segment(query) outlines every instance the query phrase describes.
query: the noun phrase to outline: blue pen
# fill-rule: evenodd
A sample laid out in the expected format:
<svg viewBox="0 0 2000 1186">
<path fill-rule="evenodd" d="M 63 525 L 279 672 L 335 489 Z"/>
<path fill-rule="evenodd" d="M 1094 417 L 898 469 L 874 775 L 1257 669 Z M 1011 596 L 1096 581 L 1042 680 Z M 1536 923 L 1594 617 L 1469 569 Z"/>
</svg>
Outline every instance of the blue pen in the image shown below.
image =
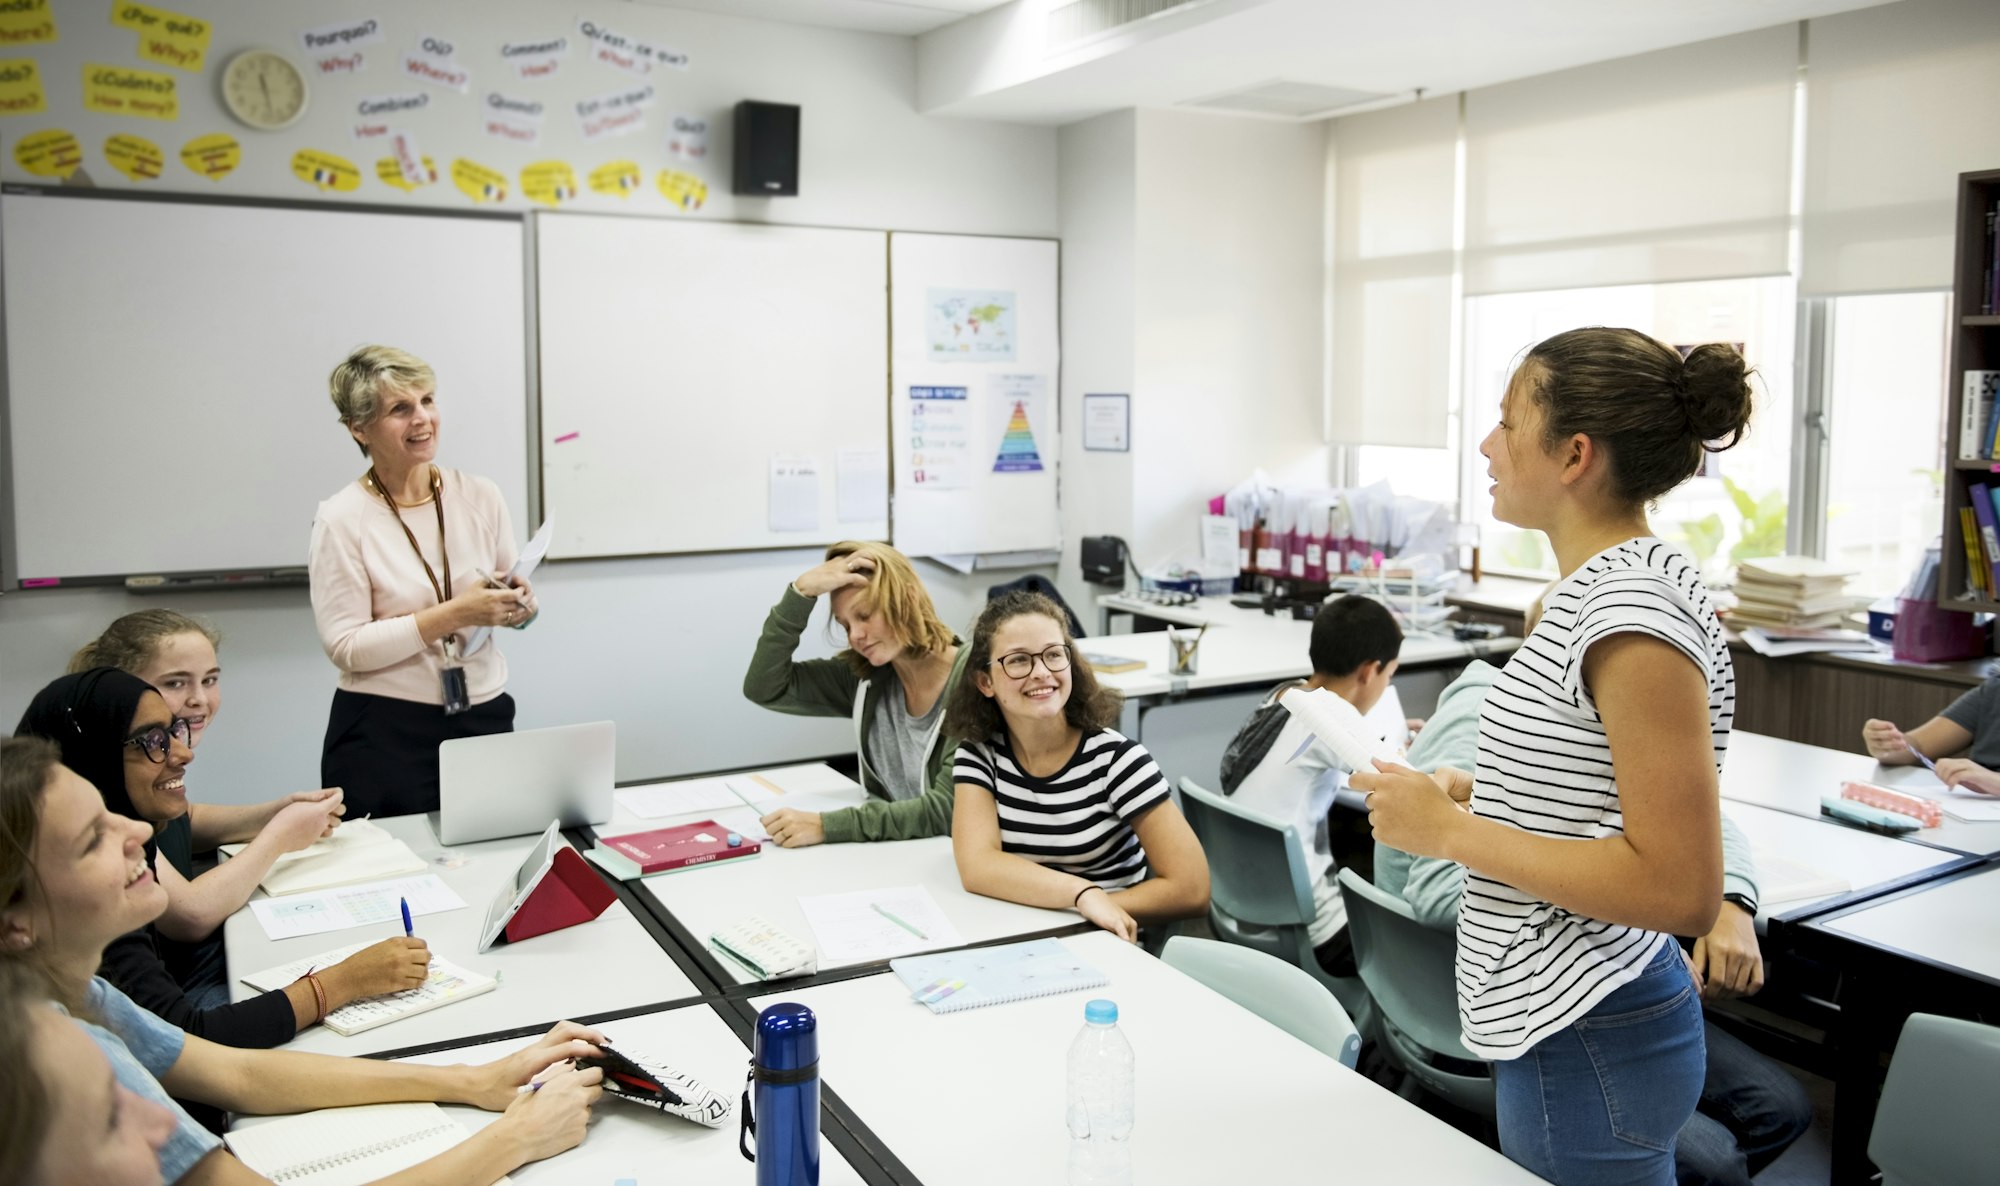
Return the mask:
<svg viewBox="0 0 2000 1186">
<path fill-rule="evenodd" d="M 1922 765 L 1933 773 L 1937 773 L 1935 763 L 1920 752 L 1905 739 L 1904 746 Z"/>
<path fill-rule="evenodd" d="M 413 937 L 413 925 L 411 913 L 406 898 L 400 898 L 399 903 L 407 937 Z"/>
</svg>

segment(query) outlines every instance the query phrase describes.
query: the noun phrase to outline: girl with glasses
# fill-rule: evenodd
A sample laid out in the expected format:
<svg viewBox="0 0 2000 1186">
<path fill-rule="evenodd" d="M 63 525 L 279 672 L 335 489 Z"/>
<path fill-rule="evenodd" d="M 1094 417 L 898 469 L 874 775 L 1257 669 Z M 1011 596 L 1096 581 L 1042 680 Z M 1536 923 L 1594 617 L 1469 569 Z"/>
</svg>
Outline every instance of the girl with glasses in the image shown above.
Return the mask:
<svg viewBox="0 0 2000 1186">
<path fill-rule="evenodd" d="M 1073 909 L 1095 924 L 1129 941 L 1137 941 L 1139 926 L 1201 915 L 1209 903 L 1209 872 L 1201 846 L 1170 796 L 1165 778 L 1145 748 L 1111 729 L 1122 705 L 1118 693 L 1100 688 L 1087 664 L 1074 663 L 1075 649 L 1061 608 L 1043 595 L 1013 591 L 989 602 L 974 628 L 965 680 L 949 699 L 946 728 L 962 740 L 955 761 L 956 796 L 952 830 L 954 854 L 963 887 L 970 892 L 1049 909 Z"/>
<path fill-rule="evenodd" d="M 35 695 L 15 732 L 55 741 L 66 765 L 94 786 L 107 810 L 144 826 L 143 856 L 149 876 L 160 885 L 163 909 L 176 892 L 187 893 L 188 882 L 162 838 L 178 835 L 184 847 L 187 804 L 184 776 L 193 758 L 186 719 L 173 717 L 160 693 L 133 675 L 108 667 L 62 676 Z M 161 960 L 158 918 L 149 916 L 144 925 L 108 943 L 99 974 L 145 1008 L 188 1032 L 230 1046 L 267 1047 L 282 1044 L 323 1017 L 319 994 L 325 993 L 325 1012 L 355 1000 L 413 988 L 427 978 L 428 952 L 422 941 L 402 936 L 382 941 L 285 988 L 230 1004 L 225 986 L 220 999 L 193 1000 Z"/>
<path fill-rule="evenodd" d="M 229 994 L 220 931 L 222 923 L 245 904 L 280 856 L 307 847 L 334 829 L 345 810 L 339 788 L 321 788 L 259 803 L 227 806 L 188 800 L 186 810 L 163 824 L 155 841 L 164 860 L 157 871 L 169 894 L 169 908 L 156 925 L 159 953 L 174 981 L 183 987 L 190 1002 L 202 1009 L 228 1004 Z M 178 743 L 191 752 L 220 712 L 219 636 L 205 624 L 171 609 L 148 609 L 121 616 L 73 656 L 68 669 L 77 674 L 95 667 L 117 667 L 158 690 L 171 716 L 184 725 Z M 234 858 L 196 875 L 193 858 L 224 843 L 246 843 Z M 156 730 L 138 743 L 156 763 L 164 765 L 172 751 L 167 731 Z"/>
</svg>

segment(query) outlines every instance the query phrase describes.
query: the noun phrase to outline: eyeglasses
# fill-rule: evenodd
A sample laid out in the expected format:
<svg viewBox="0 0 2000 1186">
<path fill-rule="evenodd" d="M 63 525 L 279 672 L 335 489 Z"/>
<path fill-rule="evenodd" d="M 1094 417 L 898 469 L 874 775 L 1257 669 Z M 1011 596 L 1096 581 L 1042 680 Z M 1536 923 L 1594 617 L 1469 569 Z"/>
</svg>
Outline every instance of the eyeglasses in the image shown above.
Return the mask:
<svg viewBox="0 0 2000 1186">
<path fill-rule="evenodd" d="M 1038 654 L 1023 652 L 1014 652 L 995 660 L 1009 677 L 1019 679 L 1028 677 L 1033 671 L 1036 660 L 1040 660 L 1044 668 L 1052 674 L 1069 668 L 1071 661 L 1071 648 L 1066 644 L 1053 644 Z"/>
<path fill-rule="evenodd" d="M 164 764 L 170 748 L 170 739 L 185 745 L 190 745 L 191 733 L 190 721 L 176 716 L 169 726 L 153 725 L 123 744 L 140 748 L 149 760 L 156 764 Z"/>
</svg>

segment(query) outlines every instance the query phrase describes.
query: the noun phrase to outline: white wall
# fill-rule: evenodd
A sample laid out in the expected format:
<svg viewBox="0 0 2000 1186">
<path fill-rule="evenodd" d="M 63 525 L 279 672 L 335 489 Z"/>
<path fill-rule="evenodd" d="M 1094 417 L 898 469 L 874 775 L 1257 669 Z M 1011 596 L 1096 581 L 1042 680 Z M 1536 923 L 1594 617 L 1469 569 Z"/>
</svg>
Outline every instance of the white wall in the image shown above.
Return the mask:
<svg viewBox="0 0 2000 1186">
<path fill-rule="evenodd" d="M 473 75 L 471 96 L 438 90 L 411 128 L 443 173 L 461 154 L 516 177 L 523 163 L 563 158 L 579 171 L 622 157 L 641 164 L 647 185 L 626 201 L 584 193 L 577 206 L 681 218 L 652 185 L 667 159 L 663 131 L 676 110 L 710 117 L 709 203 L 699 216 L 962 233 L 1053 235 L 1058 231 L 1054 130 L 931 118 L 914 113 L 914 41 L 597 0 L 569 8 L 522 0 L 416 0 L 391 6 L 331 0 L 309 6 L 185 0 L 169 6 L 215 23 L 207 73 L 181 76 L 182 117 L 175 124 L 83 114 L 78 83 L 86 61 L 136 66 L 133 32 L 109 25 L 103 6 L 57 4 L 61 41 L 8 51 L 40 61 L 51 111 L 0 123 L 6 141 L 53 126 L 71 130 L 83 143 L 88 174 L 102 187 L 132 185 L 103 162 L 102 142 L 115 131 L 148 137 L 167 151 L 167 173 L 151 189 L 311 200 L 322 196 L 289 174 L 291 154 L 315 147 L 364 164 L 368 177 L 351 201 L 467 205 L 449 181 L 407 197 L 374 181 L 372 159 L 348 138 L 354 103 L 362 95 L 421 89 L 392 73 L 397 53 L 426 32 L 454 39 Z M 814 552 L 781 551 L 550 565 L 538 583 L 544 613 L 532 630 L 504 638 L 524 728 L 608 717 L 619 722 L 619 778 L 631 779 L 825 755 L 851 749 L 849 724 L 768 714 L 742 701 L 738 685 L 763 615 L 788 580 L 819 559 Z M 318 752 L 335 673 L 318 646 L 304 589 L 206 594 L 174 603 L 223 629 L 226 711 L 192 772 L 198 795 L 228 802 L 317 785 Z M 297 128 L 265 137 L 233 125 L 218 109 L 214 71 L 238 47 L 276 45 L 297 60 L 299 29 L 370 15 L 383 19 L 389 34 L 362 77 L 316 82 L 312 111 Z M 0 727 L 11 727 L 33 692 L 60 671 L 69 653 L 117 615 L 160 602 L 109 589 L 18 592 L 0 597 Z M 649 77 L 660 94 L 645 131 L 584 147 L 566 104 L 640 79 L 587 61 L 573 22 L 579 16 L 692 54 L 692 70 Z M 802 196 L 796 199 L 730 199 L 728 109 L 741 97 L 803 104 Z M 171 531 L 175 515 L 227 515 L 201 499 L 203 459 L 147 458 L 127 435 L 115 455 L 160 468 L 162 501 L 141 518 L 154 530 Z M 509 147 L 481 133 L 474 100 L 489 88 L 549 101 L 541 146 Z M 522 84 L 501 71 L 499 43 L 568 35 L 572 51 L 554 80 Z M 244 143 L 243 167 L 217 185 L 178 164 L 179 145 L 200 134 L 227 130 Z M 947 622 L 968 625 L 998 573 L 962 578 L 926 563 L 922 571 Z M 16 514 L 61 514 L 57 493 L 23 492 Z M 0 177 L 31 182 L 8 153 Z M 817 621 L 809 634 L 811 653 L 829 653 Z M 275 457 L 224 459 L 225 464 L 282 464 Z M 115 276 L 117 260 L 78 261 Z M 325 448 L 347 447 L 331 424 Z M 515 185 L 507 205 L 523 207 Z"/>
</svg>

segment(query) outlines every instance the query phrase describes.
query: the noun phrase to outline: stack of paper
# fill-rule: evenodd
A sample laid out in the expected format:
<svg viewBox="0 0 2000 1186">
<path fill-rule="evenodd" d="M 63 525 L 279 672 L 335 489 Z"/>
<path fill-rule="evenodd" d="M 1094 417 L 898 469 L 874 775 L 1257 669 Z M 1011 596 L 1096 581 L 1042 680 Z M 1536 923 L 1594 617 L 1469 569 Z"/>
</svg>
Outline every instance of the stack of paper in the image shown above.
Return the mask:
<svg viewBox="0 0 2000 1186">
<path fill-rule="evenodd" d="M 1756 653 L 1774 658 L 1811 653 L 1872 652 L 1882 648 L 1864 632 L 1833 628 L 1797 628 L 1753 626 L 1742 630 L 1742 638 Z"/>
<path fill-rule="evenodd" d="M 405 843 L 365 818 L 346 822 L 308 848 L 281 855 L 259 883 L 266 893 L 274 897 L 315 891 L 422 872 L 428 866 Z M 224 855 L 234 857 L 248 845 L 238 843 L 219 846 Z"/>
<path fill-rule="evenodd" d="M 1728 613 L 1732 624 L 1739 627 L 1760 626 L 1817 628 L 1835 626 L 1853 607 L 1854 599 L 1844 592 L 1845 581 L 1854 574 L 1811 557 L 1783 556 L 1741 561 L 1735 587 L 1737 605 Z"/>
</svg>

